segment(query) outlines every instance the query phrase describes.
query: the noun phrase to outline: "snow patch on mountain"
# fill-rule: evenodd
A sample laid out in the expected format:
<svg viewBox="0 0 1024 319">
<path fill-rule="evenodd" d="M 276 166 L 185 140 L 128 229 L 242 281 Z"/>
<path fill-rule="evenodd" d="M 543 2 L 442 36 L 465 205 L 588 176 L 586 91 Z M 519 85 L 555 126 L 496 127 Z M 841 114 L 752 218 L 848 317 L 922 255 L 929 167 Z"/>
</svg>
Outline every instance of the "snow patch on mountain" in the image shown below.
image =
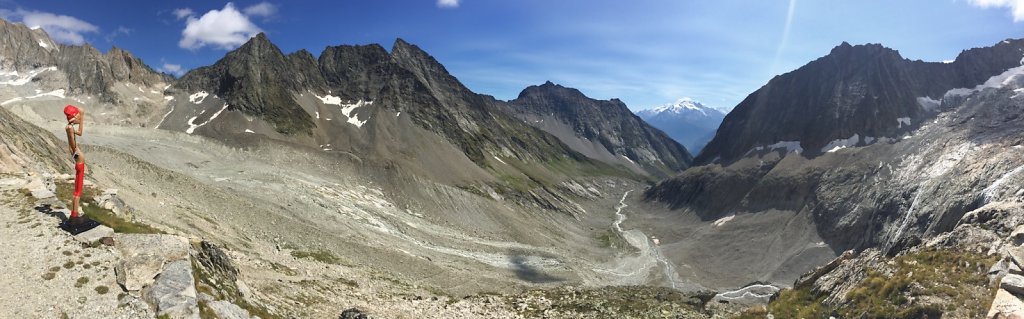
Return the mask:
<svg viewBox="0 0 1024 319">
<path fill-rule="evenodd" d="M 205 125 L 209 123 L 219 116 L 222 112 L 228 108 L 228 104 L 225 103 L 223 107 L 215 113 L 207 120 L 199 124 L 195 124 L 194 122 L 198 117 L 198 115 L 191 118 L 188 121 L 189 128 L 185 129 L 187 134 L 192 134 L 196 129 Z M 204 110 L 200 115 L 206 111 Z"/>
<path fill-rule="evenodd" d="M 794 153 L 801 154 L 803 151 L 800 141 L 781 141 L 769 145 L 763 146 L 759 146 L 755 147 L 746 153 L 748 154 L 765 150 L 771 151 L 778 150 L 785 150 L 786 153 Z"/>
<path fill-rule="evenodd" d="M 859 134 L 853 134 L 850 138 L 844 139 L 839 139 L 832 141 L 824 147 L 822 149 L 823 152 L 831 153 L 845 148 L 852 147 L 856 146 L 860 139 Z"/>
<path fill-rule="evenodd" d="M 1009 86 L 1023 79 L 1022 75 L 1024 75 L 1024 66 L 1012 68 L 998 75 L 991 77 L 984 83 L 972 88 L 958 88 L 950 90 L 945 93 L 944 97 L 955 96 L 964 96 L 969 95 L 987 88 L 993 88 L 997 89 Z"/>
<path fill-rule="evenodd" d="M 342 108 L 342 113 L 348 118 L 347 122 L 356 126 L 360 127 L 368 121 L 366 120 L 360 121 L 356 116 L 352 114 L 357 108 L 368 105 L 372 105 L 373 101 L 366 101 L 360 100 L 353 104 L 341 104 Z"/>
<path fill-rule="evenodd" d="M 30 71 L 24 76 L 20 76 L 19 71 L 0 71 L 0 85 L 4 85 L 19 86 L 24 85 L 30 82 L 36 76 L 44 72 L 49 71 L 55 71 L 58 69 L 55 67 L 48 67 L 44 68 L 41 68 Z"/>
<path fill-rule="evenodd" d="M 209 94 L 205 91 L 200 91 L 193 94 L 189 97 L 190 102 L 194 103 L 195 104 L 201 104 Z"/>
<path fill-rule="evenodd" d="M 33 99 L 47 96 L 51 96 L 61 98 L 65 98 L 65 89 L 59 89 L 49 92 L 36 94 L 36 95 L 25 97 L 16 97 L 0 103 L 0 105 L 5 105 L 16 102 L 21 101 L 28 99 Z"/>
</svg>

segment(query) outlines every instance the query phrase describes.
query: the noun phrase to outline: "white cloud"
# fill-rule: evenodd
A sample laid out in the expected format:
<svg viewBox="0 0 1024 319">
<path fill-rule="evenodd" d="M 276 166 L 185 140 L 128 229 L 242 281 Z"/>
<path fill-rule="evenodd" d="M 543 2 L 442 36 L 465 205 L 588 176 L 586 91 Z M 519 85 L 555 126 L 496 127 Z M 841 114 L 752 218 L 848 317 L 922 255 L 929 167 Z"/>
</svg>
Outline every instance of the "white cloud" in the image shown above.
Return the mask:
<svg viewBox="0 0 1024 319">
<path fill-rule="evenodd" d="M 259 27 L 252 23 L 247 16 L 243 14 L 235 8 L 234 4 L 229 2 L 222 10 L 211 10 L 200 17 L 188 16 L 185 28 L 182 32 L 182 38 L 179 42 L 180 47 L 193 50 L 208 46 L 224 49 L 231 49 L 246 42 L 250 38 L 262 31 Z"/>
<path fill-rule="evenodd" d="M 245 8 L 243 11 L 247 16 L 258 16 L 266 18 L 272 16 L 277 13 L 277 7 L 269 2 L 262 2 L 255 5 L 250 6 Z"/>
<path fill-rule="evenodd" d="M 184 74 L 184 70 L 181 65 L 177 64 L 173 64 L 164 62 L 162 66 L 158 68 L 158 71 L 167 73 L 172 74 L 176 76 L 180 76 Z"/>
<path fill-rule="evenodd" d="M 173 10 L 173 13 L 178 20 L 193 16 L 194 15 L 194 11 L 190 8 L 181 8 Z"/>
<path fill-rule="evenodd" d="M 81 44 L 85 42 L 84 33 L 95 33 L 99 32 L 99 27 L 74 17 L 38 11 L 26 10 L 20 8 L 14 11 L 4 10 L 0 15 L 9 20 L 14 21 L 20 18 L 20 22 L 31 28 L 42 28 L 49 34 L 51 38 L 59 42 L 71 44 Z"/>
<path fill-rule="evenodd" d="M 123 26 L 119 26 L 117 29 L 105 36 L 107 42 L 111 42 L 117 37 L 121 35 L 125 35 L 126 36 L 130 35 L 133 30 Z"/>
<path fill-rule="evenodd" d="M 967 0 L 972 5 L 984 8 L 1008 8 L 1011 12 L 1015 23 L 1016 22 L 1024 21 L 1024 0 Z"/>
<path fill-rule="evenodd" d="M 455 8 L 459 7 L 460 1 L 461 0 L 438 0 L 437 2 L 437 6 L 443 8 Z"/>
</svg>

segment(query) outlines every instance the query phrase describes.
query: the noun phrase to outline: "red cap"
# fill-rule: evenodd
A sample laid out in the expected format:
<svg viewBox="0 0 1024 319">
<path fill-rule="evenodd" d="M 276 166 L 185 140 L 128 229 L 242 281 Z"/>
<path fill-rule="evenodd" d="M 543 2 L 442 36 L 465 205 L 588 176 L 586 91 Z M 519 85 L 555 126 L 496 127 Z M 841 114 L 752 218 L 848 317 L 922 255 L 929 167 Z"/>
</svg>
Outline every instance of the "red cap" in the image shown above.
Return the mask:
<svg viewBox="0 0 1024 319">
<path fill-rule="evenodd" d="M 76 107 L 72 105 L 67 105 L 64 109 L 64 113 L 66 116 L 68 120 L 70 120 L 79 113 L 79 109 Z"/>
</svg>

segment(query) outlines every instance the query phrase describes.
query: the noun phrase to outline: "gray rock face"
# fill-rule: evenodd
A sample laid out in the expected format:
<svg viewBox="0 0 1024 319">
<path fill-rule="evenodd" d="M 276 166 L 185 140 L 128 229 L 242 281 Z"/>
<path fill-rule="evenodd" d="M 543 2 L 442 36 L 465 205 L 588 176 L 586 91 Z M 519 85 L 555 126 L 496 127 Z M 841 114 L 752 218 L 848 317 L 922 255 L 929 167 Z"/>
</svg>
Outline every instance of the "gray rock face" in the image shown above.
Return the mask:
<svg viewBox="0 0 1024 319">
<path fill-rule="evenodd" d="M 370 319 L 373 318 L 364 313 L 360 310 L 356 308 L 351 308 L 344 311 L 339 315 L 339 319 Z"/>
<path fill-rule="evenodd" d="M 212 243 L 207 241 L 202 241 L 196 256 L 196 260 L 206 268 L 218 274 L 230 282 L 235 282 L 237 279 L 238 271 L 231 259 L 227 255 L 223 250 Z"/>
<path fill-rule="evenodd" d="M 1024 295 L 1024 276 L 1017 275 L 1013 274 L 1009 274 L 1004 276 L 1000 283 L 1000 288 L 1019 295 Z"/>
<path fill-rule="evenodd" d="M 23 72 L 46 67 L 56 67 L 64 73 L 65 77 L 58 82 L 71 94 L 95 94 L 106 100 L 112 100 L 117 96 L 109 90 L 114 83 L 121 82 L 150 86 L 163 82 L 168 82 L 173 79 L 168 75 L 155 72 L 138 58 L 119 48 L 112 48 L 107 54 L 103 54 L 88 44 L 82 45 L 71 45 L 57 44 L 41 29 L 32 30 L 22 24 L 0 21 L 0 57 L 0 68 L 7 70 L 15 70 Z M 44 74 L 39 77 L 45 77 L 50 75 Z"/>
<path fill-rule="evenodd" d="M 230 107 L 248 114 L 258 116 L 275 125 L 278 131 L 286 134 L 309 133 L 314 126 L 312 119 L 292 97 L 292 91 L 305 86 L 300 80 L 311 80 L 291 75 L 293 74 L 306 75 L 311 73 L 307 70 L 294 70 L 291 63 L 276 46 L 271 43 L 265 34 L 261 33 L 211 66 L 201 67 L 186 74 L 172 86 L 187 92 L 207 91 L 224 99 Z M 296 60 L 302 57 L 298 54 Z"/>
<path fill-rule="evenodd" d="M 26 171 L 47 172 L 57 172 L 64 171 L 72 165 L 66 149 L 66 143 L 62 143 L 51 133 L 33 125 L 12 114 L 6 109 L 0 107 L 0 173 L 18 173 Z M 33 192 L 40 191 L 39 196 L 47 195 L 41 191 L 53 191 L 45 181 L 40 180 L 38 184 L 34 182 L 31 187 L 25 187 Z M 0 33 L 4 29 L 0 27 Z"/>
<path fill-rule="evenodd" d="M 116 248 L 122 255 L 121 262 L 115 268 L 117 282 L 129 291 L 138 291 L 151 284 L 155 276 L 160 273 L 166 263 L 176 261 L 188 259 L 188 243 L 185 238 L 169 235 L 135 234 L 117 234 L 115 238 Z"/>
<path fill-rule="evenodd" d="M 114 231 L 109 227 L 101 225 L 87 231 L 74 236 L 74 239 L 78 242 L 86 244 L 91 244 L 101 240 L 102 238 L 107 237 L 111 237 L 114 235 Z"/>
<path fill-rule="evenodd" d="M 629 110 L 626 105 L 617 99 L 602 101 L 592 99 L 577 90 L 548 82 L 542 85 L 529 87 L 522 91 L 517 99 L 508 102 L 503 108 L 529 124 L 553 134 L 570 146 L 581 144 L 573 149 L 600 161 L 601 160 L 614 164 L 636 162 L 651 176 L 668 177 L 687 167 L 692 159 L 689 152 L 681 145 L 661 131 L 649 125 Z M 596 146 L 581 141 L 577 143 L 556 128 L 559 122 L 568 127 L 575 138 L 597 142 L 612 158 L 604 158 L 596 153 L 591 155 L 590 149 Z M 557 123 L 545 123 L 553 120 Z M 626 157 L 626 161 L 619 157 Z"/>
<path fill-rule="evenodd" d="M 905 60 L 897 51 L 874 44 L 852 46 L 844 42 L 827 55 L 791 72 L 775 77 L 760 89 L 750 94 L 727 115 L 714 138 L 694 161 L 699 164 L 707 164 L 717 160 L 723 163 L 731 163 L 755 147 L 773 144 L 782 141 L 799 141 L 808 155 L 814 155 L 831 141 L 848 138 L 855 134 L 874 137 L 891 137 L 916 127 L 896 120 L 900 118 L 909 118 L 911 123 L 919 123 L 932 112 L 918 102 L 917 97 L 941 98 L 946 91 L 956 88 L 971 88 L 1008 69 L 1020 65 L 1019 49 L 1024 48 L 1024 40 L 1013 40 L 1000 43 L 992 47 L 968 50 L 961 53 L 953 63 L 933 63 Z"/>
<path fill-rule="evenodd" d="M 154 284 L 143 293 L 144 299 L 149 303 L 156 306 L 158 316 L 167 316 L 171 318 L 199 318 L 197 296 L 190 262 L 186 260 L 179 260 L 167 264 L 161 271 Z"/>
<path fill-rule="evenodd" d="M 208 303 L 208 305 L 212 311 L 216 314 L 218 318 L 225 319 L 248 319 L 253 318 L 246 310 L 238 306 L 227 301 L 220 300 Z"/>
<path fill-rule="evenodd" d="M 996 81 L 997 87 L 958 90 L 947 95 L 939 89 L 962 85 L 972 88 L 982 76 L 1007 71 L 1008 56 L 1024 45 L 1024 40 L 1011 40 L 991 48 L 967 51 L 961 55 L 962 63 L 977 63 L 968 68 L 963 64 L 955 72 L 937 64 L 902 60 L 895 51 L 873 46 L 836 49 L 833 54 L 774 80 L 760 92 L 754 94 L 727 117 L 754 126 L 772 126 L 764 131 L 728 128 L 724 123 L 719 137 L 746 146 L 715 151 L 711 144 L 700 156 L 710 160 L 712 154 L 721 154 L 722 162 L 694 167 L 671 179 L 662 182 L 644 193 L 648 198 L 708 221 L 722 217 L 726 212 L 765 212 L 777 210 L 808 214 L 822 239 L 833 251 L 858 250 L 879 246 L 892 255 L 918 240 L 924 241 L 952 230 L 963 217 L 997 231 L 993 234 L 967 229 L 957 235 L 987 249 L 993 239 L 1006 237 L 1020 222 L 1014 207 L 998 204 L 1019 188 L 1021 160 L 1012 147 L 1020 143 L 1023 107 L 1012 91 L 1021 87 L 1019 81 Z M 916 124 L 928 118 L 928 126 L 900 128 L 906 136 L 897 139 L 881 138 L 868 145 L 858 144 L 833 152 L 821 153 L 821 141 L 808 144 L 803 135 L 776 136 L 770 140 L 800 140 L 805 150 L 818 147 L 818 154 L 789 151 L 745 154 L 754 145 L 763 145 L 746 140 L 768 136 L 781 127 L 773 120 L 774 113 L 784 113 L 794 131 L 833 137 L 833 131 L 864 136 L 885 136 L 890 129 L 887 119 L 906 117 Z M 894 88 L 877 83 L 866 85 L 860 95 L 881 97 L 877 100 L 843 104 L 811 103 L 827 110 L 835 130 L 819 130 L 795 119 L 821 110 L 803 110 L 799 99 L 784 103 L 771 99 L 807 93 L 806 98 L 841 100 L 851 96 L 840 90 L 809 89 L 803 85 L 818 83 L 831 87 L 834 74 L 825 72 L 850 72 L 853 78 L 888 71 L 905 91 L 889 92 Z M 934 91 L 942 108 L 926 111 L 919 105 L 885 101 L 883 95 L 893 99 L 905 95 L 922 97 Z M 917 75 L 948 74 L 948 79 L 916 81 Z M 1011 66 L 1020 66 L 1020 56 L 1017 52 Z M 841 129 L 871 127 L 873 132 Z M 732 136 L 730 132 L 748 132 L 743 137 Z M 859 65 L 858 70 L 848 70 L 843 65 Z M 759 112 L 773 113 L 754 119 Z M 991 53 L 990 60 L 979 59 Z M 857 124 L 865 121 L 878 124 Z"/>
<path fill-rule="evenodd" d="M 32 30 L 22 24 L 16 24 L 0 19 L 0 69 L 26 71 L 55 64 L 50 52 L 59 48 L 42 29 Z M 44 44 L 48 47 L 43 47 L 40 43 Z"/>
</svg>

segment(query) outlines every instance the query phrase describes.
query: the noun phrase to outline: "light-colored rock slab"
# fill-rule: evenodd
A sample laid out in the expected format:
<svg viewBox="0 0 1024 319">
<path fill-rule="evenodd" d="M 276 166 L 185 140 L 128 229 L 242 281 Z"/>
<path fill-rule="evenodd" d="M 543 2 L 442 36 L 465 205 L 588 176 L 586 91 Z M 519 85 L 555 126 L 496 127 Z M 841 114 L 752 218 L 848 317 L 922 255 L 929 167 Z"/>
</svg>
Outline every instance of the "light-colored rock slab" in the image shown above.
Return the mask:
<svg viewBox="0 0 1024 319">
<path fill-rule="evenodd" d="M 1011 242 L 1016 246 L 1021 246 L 1024 242 L 1024 225 L 1020 225 L 1016 227 L 1016 228 L 1010 235 L 1009 237 Z"/>
<path fill-rule="evenodd" d="M 1024 276 L 1012 274 L 1008 274 L 1002 278 L 1000 284 L 1000 288 L 1008 291 L 1015 294 L 1024 295 Z"/>
<path fill-rule="evenodd" d="M 122 261 L 115 268 L 117 282 L 130 291 L 137 291 L 153 283 L 154 279 L 160 272 L 164 265 L 171 262 L 188 260 L 188 243 L 186 238 L 170 235 L 144 234 L 115 234 L 115 246 L 122 256 Z"/>
<path fill-rule="evenodd" d="M 46 189 L 31 189 L 30 191 L 32 196 L 37 199 L 42 199 L 55 198 L 57 195 L 53 192 Z"/>
<path fill-rule="evenodd" d="M 178 260 L 169 263 L 163 268 L 153 285 L 144 292 L 144 299 L 151 304 L 156 306 L 158 316 L 166 316 L 170 318 L 199 318 L 197 296 L 190 260 Z"/>
<path fill-rule="evenodd" d="M 1024 268 L 1024 247 L 1011 247 L 1007 249 L 1007 254 L 1016 265 L 1020 267 Z"/>
<path fill-rule="evenodd" d="M 114 234 L 114 230 L 109 227 L 101 225 L 87 231 L 74 236 L 74 239 L 79 242 L 87 244 L 90 244 L 98 241 L 104 237 L 112 237 Z"/>
<path fill-rule="evenodd" d="M 252 318 L 248 312 L 240 307 L 227 301 L 221 300 L 217 301 L 214 301 L 207 304 L 212 311 L 216 314 L 218 318 L 225 319 L 248 319 Z"/>
<path fill-rule="evenodd" d="M 988 319 L 1019 319 L 1024 318 L 1024 303 L 1020 299 L 1004 289 L 999 289 L 993 301 L 989 311 L 986 317 Z"/>
</svg>

